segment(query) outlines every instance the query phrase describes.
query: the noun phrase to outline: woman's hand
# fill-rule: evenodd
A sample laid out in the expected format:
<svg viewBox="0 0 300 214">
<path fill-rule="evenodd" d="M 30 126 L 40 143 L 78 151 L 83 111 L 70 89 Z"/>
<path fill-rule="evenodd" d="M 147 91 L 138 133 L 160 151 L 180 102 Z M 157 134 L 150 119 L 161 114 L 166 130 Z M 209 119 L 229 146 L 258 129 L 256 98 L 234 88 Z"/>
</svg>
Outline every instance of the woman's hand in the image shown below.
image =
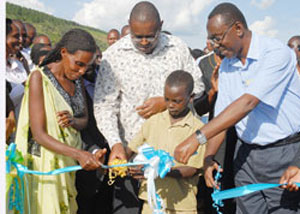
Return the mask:
<svg viewBox="0 0 300 214">
<path fill-rule="evenodd" d="M 86 171 L 94 170 L 100 167 L 101 165 L 100 161 L 96 158 L 96 155 L 94 155 L 86 151 L 80 150 L 79 154 L 77 159 L 83 169 L 88 170 Z M 104 151 L 100 150 L 98 150 L 102 152 Z M 97 155 L 100 156 L 100 154 Z"/>
<path fill-rule="evenodd" d="M 73 117 L 69 111 L 61 111 L 56 113 L 58 120 L 58 124 L 63 128 L 64 128 L 74 125 L 74 119 Z"/>
</svg>

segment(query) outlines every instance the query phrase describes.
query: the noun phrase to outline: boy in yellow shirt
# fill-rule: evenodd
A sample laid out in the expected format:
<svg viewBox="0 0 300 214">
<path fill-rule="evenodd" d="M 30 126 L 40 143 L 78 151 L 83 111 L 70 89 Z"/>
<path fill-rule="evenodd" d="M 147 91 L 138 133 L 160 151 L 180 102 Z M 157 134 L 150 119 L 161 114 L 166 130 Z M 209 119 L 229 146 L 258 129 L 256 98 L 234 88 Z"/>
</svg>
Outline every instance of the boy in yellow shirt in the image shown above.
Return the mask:
<svg viewBox="0 0 300 214">
<path fill-rule="evenodd" d="M 132 156 L 133 152 L 137 154 L 138 147 L 146 143 L 156 149 L 161 149 L 172 154 L 177 145 L 183 141 L 198 129 L 202 127 L 203 123 L 193 115 L 188 105 L 193 100 L 193 90 L 194 82 L 192 76 L 186 71 L 178 70 L 171 73 L 168 77 L 165 84 L 164 95 L 167 108 L 164 112 L 159 113 L 151 117 L 143 124 L 141 129 L 130 143 L 126 149 L 127 157 Z M 203 165 L 203 161 L 205 146 L 201 145 L 198 150 L 198 154 L 192 157 L 186 165 L 175 162 L 175 166 L 171 170 L 164 179 L 158 178 L 155 180 L 155 184 L 157 192 L 162 198 L 166 213 L 176 213 L 197 214 L 197 203 L 196 199 L 199 170 Z M 143 180 L 140 187 L 139 196 L 144 202 L 142 214 L 153 214 L 147 201 L 147 189 L 146 180 Z M 140 173 L 132 169 L 133 176 L 138 178 Z"/>
</svg>

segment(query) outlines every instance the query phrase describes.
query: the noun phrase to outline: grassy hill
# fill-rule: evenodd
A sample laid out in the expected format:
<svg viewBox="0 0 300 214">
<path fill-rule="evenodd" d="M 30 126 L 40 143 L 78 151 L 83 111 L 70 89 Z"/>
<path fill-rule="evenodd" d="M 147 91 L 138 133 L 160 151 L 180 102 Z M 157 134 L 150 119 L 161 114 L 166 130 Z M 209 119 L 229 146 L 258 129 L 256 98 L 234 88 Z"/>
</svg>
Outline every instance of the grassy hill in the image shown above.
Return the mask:
<svg viewBox="0 0 300 214">
<path fill-rule="evenodd" d="M 103 52 L 108 46 L 106 40 L 106 32 L 101 30 L 86 26 L 81 25 L 74 22 L 66 20 L 49 15 L 45 13 L 15 5 L 10 3 L 6 3 L 6 18 L 16 19 L 33 24 L 36 28 L 38 34 L 44 34 L 48 35 L 52 42 L 54 44 L 59 41 L 63 34 L 69 30 L 73 28 L 79 28 L 87 31 L 92 34 L 97 44 Z"/>
</svg>

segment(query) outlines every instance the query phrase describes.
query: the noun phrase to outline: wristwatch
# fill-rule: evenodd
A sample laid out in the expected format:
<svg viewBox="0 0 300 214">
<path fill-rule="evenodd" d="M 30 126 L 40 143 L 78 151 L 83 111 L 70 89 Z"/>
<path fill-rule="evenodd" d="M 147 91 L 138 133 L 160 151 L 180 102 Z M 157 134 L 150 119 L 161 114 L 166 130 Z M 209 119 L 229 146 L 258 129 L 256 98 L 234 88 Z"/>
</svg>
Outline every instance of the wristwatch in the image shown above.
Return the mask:
<svg viewBox="0 0 300 214">
<path fill-rule="evenodd" d="M 205 135 L 198 129 L 195 133 L 196 133 L 196 137 L 200 145 L 202 145 L 206 143 L 207 141 L 207 139 Z"/>
</svg>

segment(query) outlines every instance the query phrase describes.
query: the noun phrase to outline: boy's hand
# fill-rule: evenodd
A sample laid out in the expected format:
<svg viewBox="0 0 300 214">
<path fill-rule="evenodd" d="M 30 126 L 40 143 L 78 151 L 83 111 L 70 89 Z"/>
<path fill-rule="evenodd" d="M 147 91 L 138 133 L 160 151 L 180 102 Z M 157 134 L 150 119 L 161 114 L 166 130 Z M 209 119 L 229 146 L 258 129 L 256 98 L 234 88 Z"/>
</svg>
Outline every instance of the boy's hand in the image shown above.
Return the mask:
<svg viewBox="0 0 300 214">
<path fill-rule="evenodd" d="M 293 182 L 300 182 L 300 169 L 296 166 L 290 166 L 283 174 L 281 178 L 280 179 L 279 183 L 282 184 L 287 183 L 287 185 L 283 185 L 282 188 L 287 189 L 290 191 L 298 191 L 299 189 L 299 187 Z"/>
<path fill-rule="evenodd" d="M 118 143 L 112 146 L 114 147 L 111 148 L 111 152 L 109 157 L 109 161 L 108 161 L 109 163 L 113 161 L 114 159 L 127 160 L 127 158 L 125 150 L 122 144 L 123 143 Z"/>
<path fill-rule="evenodd" d="M 138 113 L 142 118 L 147 119 L 153 115 L 160 112 L 164 111 L 166 108 L 166 106 L 165 101 L 163 97 L 152 97 L 145 101 L 143 105 L 137 107 L 136 109 L 138 112 Z"/>
<path fill-rule="evenodd" d="M 189 137 L 184 141 L 178 145 L 177 146 L 175 149 L 174 154 L 175 159 L 179 162 L 186 164 L 191 156 L 196 152 L 199 146 L 198 140 L 196 139 L 196 135 L 195 133 Z"/>
<path fill-rule="evenodd" d="M 138 180 L 143 179 L 145 179 L 144 174 L 143 170 L 142 172 L 143 165 L 139 165 L 141 166 L 131 167 L 129 167 L 129 172 L 127 173 L 133 177 L 133 178 Z"/>
</svg>

